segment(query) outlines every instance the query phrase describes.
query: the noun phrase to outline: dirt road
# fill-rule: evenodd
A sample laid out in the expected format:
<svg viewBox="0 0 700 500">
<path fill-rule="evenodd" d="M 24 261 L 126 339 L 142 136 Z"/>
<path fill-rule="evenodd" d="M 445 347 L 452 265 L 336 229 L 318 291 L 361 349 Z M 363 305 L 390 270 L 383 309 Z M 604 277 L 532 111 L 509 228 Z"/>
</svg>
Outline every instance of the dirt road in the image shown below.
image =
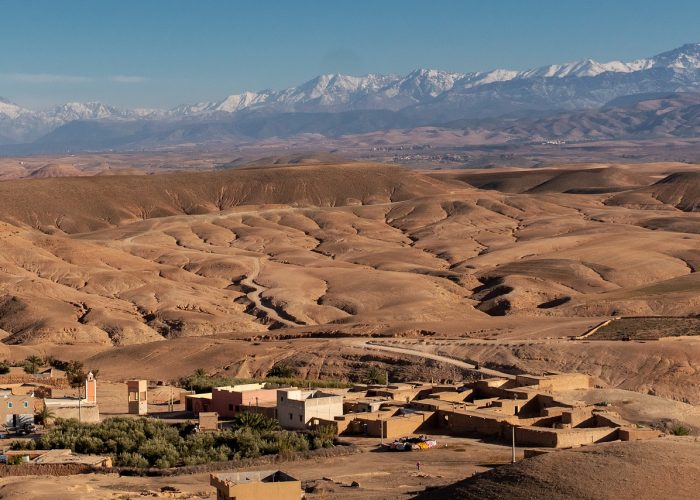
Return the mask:
<svg viewBox="0 0 700 500">
<path fill-rule="evenodd" d="M 492 377 L 501 377 L 513 379 L 514 375 L 509 374 L 495 370 L 481 367 L 477 368 L 476 365 L 453 358 L 406 348 L 389 346 L 369 341 L 364 341 L 359 343 L 360 346 L 370 349 L 379 350 L 419 357 L 426 359 L 430 359 L 463 368 L 479 372 Z"/>
</svg>

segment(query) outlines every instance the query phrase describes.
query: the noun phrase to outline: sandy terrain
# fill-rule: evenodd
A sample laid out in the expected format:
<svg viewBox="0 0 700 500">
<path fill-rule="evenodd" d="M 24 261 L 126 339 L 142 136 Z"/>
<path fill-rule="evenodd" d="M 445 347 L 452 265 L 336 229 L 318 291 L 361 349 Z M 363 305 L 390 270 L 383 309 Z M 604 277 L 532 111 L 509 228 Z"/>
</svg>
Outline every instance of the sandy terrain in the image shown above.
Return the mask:
<svg viewBox="0 0 700 500">
<path fill-rule="evenodd" d="M 483 373 L 577 371 L 594 376 L 598 389 L 571 396 L 591 402 L 606 400 L 629 421 L 656 424 L 672 419 L 700 429 L 696 404 L 700 404 L 700 337 L 690 316 L 700 315 L 700 217 L 696 166 L 676 164 L 556 166 L 545 170 L 509 169 L 426 174 L 393 166 L 360 163 L 272 165 L 218 171 L 161 175 L 95 175 L 103 160 L 128 168 L 129 158 L 104 156 L 88 169 L 54 158 L 21 165 L 25 180 L 0 181 L 0 358 L 20 360 L 31 354 L 83 360 L 87 368 L 100 369 L 100 397 L 105 415 L 123 411 L 123 380 L 138 377 L 169 382 L 201 368 L 211 374 L 261 378 L 278 362 L 292 367 L 300 377 L 361 380 L 369 365 L 387 370 L 392 380 L 457 379 L 474 376 L 477 362 Z M 429 487 L 449 484 L 507 459 L 508 449 L 466 441 L 425 455 L 425 473 L 415 474 L 413 455 L 367 452 L 362 461 L 336 457 L 330 463 L 290 464 L 284 468 L 308 481 L 330 476 L 340 483 L 361 482 L 358 491 L 327 481 L 318 483 L 318 498 L 401 498 Z M 31 482 L 64 485 L 67 498 L 120 498 L 146 494 L 203 499 L 212 494 L 205 476 L 146 479 L 90 475 Z M 617 316 L 663 316 L 663 331 L 678 337 L 657 340 L 571 340 Z M 1 480 L 1 498 L 16 498 L 30 494 L 25 481 Z M 216 158 L 205 157 L 210 166 L 183 164 L 182 169 L 212 169 Z M 146 155 L 133 163 L 142 172 L 149 169 Z M 174 486 L 180 493 L 160 492 L 163 486 Z"/>
<path fill-rule="evenodd" d="M 20 359 L 32 352 L 82 358 L 108 377 L 142 376 L 167 380 L 186 375 L 198 367 L 243 376 L 261 376 L 278 361 L 286 360 L 302 375 L 346 378 L 368 361 L 391 366 L 394 376 L 420 375 L 420 367 L 407 367 L 399 354 L 372 352 L 332 339 L 351 336 L 481 339 L 483 345 L 451 343 L 443 349 L 451 356 L 476 361 L 498 370 L 579 370 L 598 377 L 601 384 L 700 402 L 699 380 L 694 367 L 700 352 L 692 337 L 679 337 L 679 343 L 568 342 L 561 339 L 582 334 L 611 316 L 686 316 L 700 313 L 700 213 L 694 210 L 697 197 L 694 166 L 677 164 L 590 164 L 539 170 L 509 169 L 428 174 L 392 166 L 354 163 L 273 165 L 195 174 L 69 177 L 0 182 L 0 316 L 4 358 Z M 447 366 L 436 361 L 423 372 L 432 377 Z M 308 344 L 288 343 L 286 338 L 318 337 Z M 678 322 L 679 334 L 689 335 L 687 323 Z M 328 349 L 329 342 L 343 349 Z"/>
<path fill-rule="evenodd" d="M 433 491 L 417 497 L 423 499 L 461 498 L 466 499 L 497 499 L 506 498 L 529 499 L 576 498 L 617 499 L 621 498 L 652 499 L 668 496 L 681 499 L 697 499 L 697 486 L 695 478 L 700 470 L 700 463 L 697 458 L 700 446 L 696 440 L 687 438 L 667 439 L 629 443 L 613 443 L 551 453 L 495 469 L 485 474 L 473 477 L 447 488 Z"/>
<path fill-rule="evenodd" d="M 438 437 L 439 442 L 448 447 L 409 453 L 391 452 L 377 452 L 378 439 L 356 438 L 351 440 L 362 448 L 361 455 L 308 460 L 282 464 L 283 470 L 307 484 L 316 486 L 315 491 L 307 494 L 307 498 L 329 499 L 360 498 L 385 499 L 411 498 L 428 487 L 446 486 L 470 475 L 510 462 L 510 448 L 481 442 L 477 440 L 447 437 Z M 215 489 L 209 486 L 209 474 L 198 474 L 159 478 L 155 477 L 140 478 L 101 474 L 82 475 L 56 478 L 34 477 L 29 482 L 24 478 L 0 478 L 0 498 L 39 498 L 63 500 L 105 498 L 139 498 L 143 496 L 163 498 L 215 498 Z M 360 484 L 359 488 L 348 487 L 354 480 Z M 416 461 L 422 462 L 421 471 L 416 470 Z M 175 488 L 176 492 L 161 491 L 166 487 Z M 253 468 L 264 470 L 271 466 Z M 518 458 L 523 454 L 518 449 Z"/>
</svg>

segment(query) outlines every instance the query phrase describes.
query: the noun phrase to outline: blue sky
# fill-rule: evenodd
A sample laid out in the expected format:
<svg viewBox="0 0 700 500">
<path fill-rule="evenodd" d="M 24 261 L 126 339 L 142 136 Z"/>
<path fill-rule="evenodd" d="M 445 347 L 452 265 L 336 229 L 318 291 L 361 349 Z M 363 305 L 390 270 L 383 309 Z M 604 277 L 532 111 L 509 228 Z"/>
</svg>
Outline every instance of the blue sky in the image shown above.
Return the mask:
<svg viewBox="0 0 700 500">
<path fill-rule="evenodd" d="M 505 67 L 519 69 L 584 58 L 628 60 L 651 55 L 686 43 L 700 41 L 700 1 L 592 0 L 501 0 L 431 0 L 317 1 L 303 0 L 273 1 L 97 0 L 3 0 L 0 4 L 0 96 L 29 107 L 38 108 L 70 100 L 98 100 L 119 106 L 168 107 L 183 103 L 217 99 L 243 90 L 278 89 L 298 84 L 324 72 L 362 73 L 405 73 L 421 66 L 463 72 Z"/>
</svg>

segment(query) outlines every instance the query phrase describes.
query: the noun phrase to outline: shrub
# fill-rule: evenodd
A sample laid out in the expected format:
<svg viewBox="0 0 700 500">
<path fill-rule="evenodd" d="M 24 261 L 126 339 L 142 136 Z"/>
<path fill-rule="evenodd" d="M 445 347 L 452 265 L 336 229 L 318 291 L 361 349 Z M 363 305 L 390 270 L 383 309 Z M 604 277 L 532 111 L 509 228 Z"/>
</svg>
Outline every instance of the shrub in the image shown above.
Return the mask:
<svg viewBox="0 0 700 500">
<path fill-rule="evenodd" d="M 324 448 L 332 447 L 334 443 L 336 434 L 336 429 L 332 426 L 326 425 L 317 427 L 312 433 L 313 439 L 312 444 L 314 449 L 323 447 Z"/>
<path fill-rule="evenodd" d="M 369 384 L 386 384 L 386 372 L 382 371 L 382 370 L 375 366 L 371 366 L 367 371 L 364 378 L 364 383 Z"/>
<path fill-rule="evenodd" d="M 138 448 L 138 454 L 145 458 L 151 465 L 160 468 L 167 468 L 178 464 L 180 454 L 174 444 L 162 438 L 157 438 L 145 442 Z"/>
<path fill-rule="evenodd" d="M 213 433 L 191 433 L 185 424 L 177 427 L 155 419 L 112 418 L 97 424 L 81 423 L 73 419 L 69 420 L 57 419 L 54 426 L 37 440 L 16 441 L 11 444 L 12 449 L 45 449 L 68 448 L 78 453 L 110 454 L 117 466 L 166 468 L 185 464 L 191 465 L 242 458 L 254 458 L 262 455 L 295 451 L 305 451 L 312 447 L 324 446 L 323 433 L 302 434 L 281 430 L 277 421 L 258 414 L 245 414 L 240 416 L 237 429 Z"/>
<path fill-rule="evenodd" d="M 295 374 L 294 370 L 290 367 L 286 365 L 282 364 L 277 364 L 267 373 L 267 377 L 292 378 Z"/>
<path fill-rule="evenodd" d="M 120 454 L 116 458 L 116 462 L 120 465 L 130 467 L 145 468 L 149 466 L 149 462 L 144 457 L 137 453 L 129 452 L 125 452 Z"/>
<path fill-rule="evenodd" d="M 669 430 L 672 435 L 679 436 L 687 436 L 691 434 L 691 429 L 681 424 L 677 424 L 670 428 Z"/>
<path fill-rule="evenodd" d="M 3 361 L 4 362 L 0 362 L 0 375 L 4 375 L 9 373 L 10 371 L 10 366 L 7 362 Z"/>
</svg>

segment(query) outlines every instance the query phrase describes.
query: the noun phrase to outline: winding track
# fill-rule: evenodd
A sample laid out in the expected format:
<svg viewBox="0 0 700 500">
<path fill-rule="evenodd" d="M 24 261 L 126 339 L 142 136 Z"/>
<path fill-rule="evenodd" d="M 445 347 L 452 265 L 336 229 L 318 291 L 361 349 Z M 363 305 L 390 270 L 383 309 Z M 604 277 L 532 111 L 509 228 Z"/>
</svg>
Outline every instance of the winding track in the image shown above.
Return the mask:
<svg viewBox="0 0 700 500">
<path fill-rule="evenodd" d="M 514 375 L 487 368 L 478 368 L 473 364 L 464 362 L 457 359 L 407 348 L 388 346 L 368 341 L 363 341 L 358 344 L 365 348 L 370 349 L 379 350 L 430 359 L 474 371 L 493 377 L 501 377 L 511 379 L 515 379 Z"/>
<path fill-rule="evenodd" d="M 260 263 L 263 257 L 253 259 L 253 271 L 241 280 L 241 284 L 253 289 L 252 291 L 246 294 L 247 298 L 254 304 L 257 309 L 264 311 L 268 318 L 274 321 L 289 327 L 295 327 L 300 326 L 299 324 L 284 318 L 273 308 L 268 307 L 262 303 L 261 295 L 265 289 L 254 281 L 260 273 L 261 267 Z"/>
</svg>

